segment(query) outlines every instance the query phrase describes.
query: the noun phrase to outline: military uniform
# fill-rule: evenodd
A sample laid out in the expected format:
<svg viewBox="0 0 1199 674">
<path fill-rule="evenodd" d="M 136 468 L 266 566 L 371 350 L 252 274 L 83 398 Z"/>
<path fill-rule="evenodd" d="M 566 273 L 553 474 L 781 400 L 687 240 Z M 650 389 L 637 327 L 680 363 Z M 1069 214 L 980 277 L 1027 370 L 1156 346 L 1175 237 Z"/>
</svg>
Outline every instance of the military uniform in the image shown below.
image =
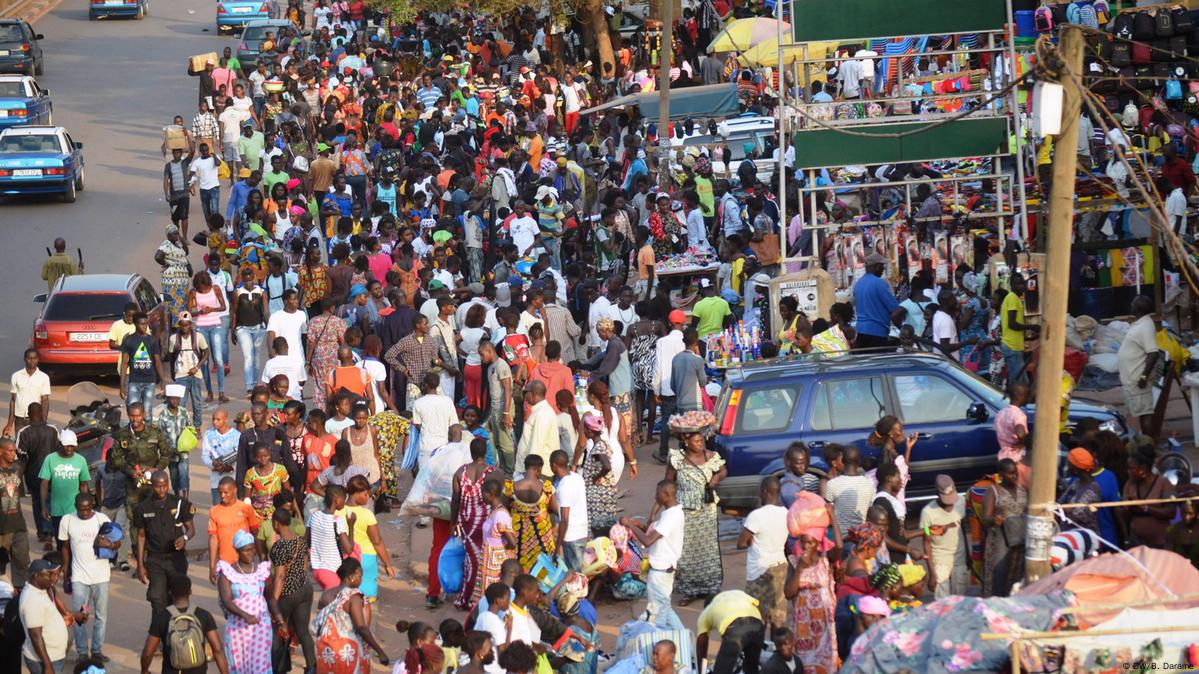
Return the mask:
<svg viewBox="0 0 1199 674">
<path fill-rule="evenodd" d="M 195 507 L 187 500 L 171 495 L 161 500 L 154 498 L 152 492 L 149 497 L 140 501 L 134 509 L 134 514 L 130 521 L 134 527 L 145 530 L 145 546 L 144 559 L 148 581 L 147 598 L 155 610 L 164 609 L 168 602 L 167 582 L 171 575 L 187 573 L 188 566 L 185 550 L 176 550 L 176 540 L 186 535 L 186 524 L 194 519 Z"/>
<path fill-rule="evenodd" d="M 107 469 L 124 474 L 126 478 L 127 493 L 125 505 L 126 514 L 131 526 L 130 536 L 135 548 L 137 539 L 137 525 L 134 520 L 134 510 L 138 503 L 152 495 L 149 478 L 154 471 L 167 469 L 174 450 L 170 445 L 166 436 L 154 423 L 146 422 L 142 432 L 135 432 L 128 425 L 120 429 L 114 436 L 113 445 L 109 451 L 107 461 Z"/>
</svg>

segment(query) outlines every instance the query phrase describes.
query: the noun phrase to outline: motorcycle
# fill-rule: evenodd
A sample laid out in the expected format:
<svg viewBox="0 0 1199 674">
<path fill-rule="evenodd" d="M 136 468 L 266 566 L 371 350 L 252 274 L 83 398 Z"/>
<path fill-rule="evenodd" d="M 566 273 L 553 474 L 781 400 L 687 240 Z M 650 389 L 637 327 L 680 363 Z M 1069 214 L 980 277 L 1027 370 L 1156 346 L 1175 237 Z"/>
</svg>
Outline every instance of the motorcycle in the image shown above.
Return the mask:
<svg viewBox="0 0 1199 674">
<path fill-rule="evenodd" d="M 67 400 L 70 418 L 65 428 L 75 433 L 78 443 L 76 451 L 88 461 L 89 470 L 95 481 L 106 460 L 107 454 L 113 443 L 113 435 L 120 427 L 122 419 L 122 407 L 118 402 L 115 406 L 94 382 L 84 381 L 71 386 L 67 393 Z"/>
</svg>

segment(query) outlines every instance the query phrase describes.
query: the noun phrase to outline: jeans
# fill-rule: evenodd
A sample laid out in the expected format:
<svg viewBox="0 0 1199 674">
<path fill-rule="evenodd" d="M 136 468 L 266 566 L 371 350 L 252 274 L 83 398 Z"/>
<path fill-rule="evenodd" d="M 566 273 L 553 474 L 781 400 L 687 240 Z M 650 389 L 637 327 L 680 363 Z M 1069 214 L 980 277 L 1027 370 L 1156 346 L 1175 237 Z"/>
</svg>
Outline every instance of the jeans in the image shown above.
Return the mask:
<svg viewBox="0 0 1199 674">
<path fill-rule="evenodd" d="M 577 541 L 564 541 L 563 546 L 563 560 L 569 569 L 580 573 L 584 564 L 584 550 L 589 539 L 585 538 Z"/>
<path fill-rule="evenodd" d="M 469 278 L 471 282 L 479 282 L 482 278 L 484 262 L 484 252 L 482 248 L 467 247 L 467 256 L 469 272 Z"/>
<path fill-rule="evenodd" d="M 127 385 L 126 413 L 132 404 L 140 402 L 144 405 L 147 421 L 153 422 L 152 413 L 156 383 L 152 382 L 135 382 L 129 381 Z"/>
<path fill-rule="evenodd" d="M 190 483 L 188 455 L 183 455 L 178 459 L 172 459 L 168 466 L 171 483 L 174 489 L 174 493 L 179 494 L 189 492 Z"/>
<path fill-rule="evenodd" d="M 265 96 L 254 96 L 252 99 L 252 103 L 257 117 L 261 119 L 263 115 L 265 107 Z"/>
<path fill-rule="evenodd" d="M 356 176 L 346 176 L 346 183 L 352 188 L 354 201 L 361 205 L 365 214 L 366 212 L 366 196 L 368 180 L 367 175 L 358 175 Z"/>
<path fill-rule="evenodd" d="M 675 571 L 662 571 L 651 568 L 646 577 L 646 593 L 647 601 L 644 620 L 663 629 L 676 630 L 683 630 L 687 628 L 672 607 L 672 596 L 675 577 Z"/>
<path fill-rule="evenodd" d="M 27 657 L 24 657 L 25 664 L 30 674 L 48 674 L 42 664 L 40 660 L 32 660 Z M 64 659 L 56 661 L 52 663 L 53 670 L 53 674 L 63 674 L 66 660 Z"/>
<path fill-rule="evenodd" d="M 220 189 L 218 184 L 218 187 L 207 189 L 199 189 L 201 207 L 206 224 L 211 214 L 220 212 Z"/>
<path fill-rule="evenodd" d="M 57 531 L 51 529 L 50 512 L 43 510 L 41 496 L 32 499 L 33 510 L 36 532 L 39 537 L 43 535 L 57 537 Z M 41 491 L 40 489 L 42 480 L 40 478 L 27 476 L 25 482 L 29 494 L 40 495 Z"/>
<path fill-rule="evenodd" d="M 205 388 L 208 394 L 213 394 L 211 368 L 216 367 L 217 392 L 223 394 L 225 389 L 224 384 L 225 376 L 224 367 L 227 357 L 226 346 L 228 339 L 228 329 L 221 324 L 209 326 L 197 326 L 195 331 L 204 336 L 208 343 L 211 355 L 208 364 L 202 369 Z"/>
<path fill-rule="evenodd" d="M 251 390 L 258 382 L 261 372 L 261 356 L 264 351 L 264 342 L 266 331 L 264 326 L 238 326 L 236 330 L 236 339 L 243 358 L 243 369 L 246 389 Z"/>
<path fill-rule="evenodd" d="M 661 459 L 665 460 L 668 454 L 670 435 L 667 428 L 667 423 L 671 416 L 676 412 L 677 406 L 677 396 L 659 396 L 660 402 L 660 418 L 663 422 L 663 431 L 659 435 L 659 448 L 657 456 Z"/>
<path fill-rule="evenodd" d="M 561 256 L 561 237 L 543 237 L 542 243 L 547 252 L 551 255 L 552 264 L 555 269 L 562 269 Z"/>
<path fill-rule="evenodd" d="M 86 623 L 75 624 L 73 628 L 76 651 L 79 659 L 101 652 L 104 644 L 109 590 L 109 582 L 88 585 L 78 581 L 72 581 L 71 607 L 73 611 L 77 612 L 87 605 L 92 618 Z M 90 645 L 89 642 L 89 624 L 90 626 Z"/>
<path fill-rule="evenodd" d="M 210 488 L 211 501 L 213 506 L 217 505 L 221 502 L 218 489 L 217 487 Z"/>
<path fill-rule="evenodd" d="M 487 427 L 495 446 L 498 457 L 499 466 L 505 475 L 513 475 L 515 457 L 515 443 L 513 430 L 505 428 L 502 422 L 502 415 L 493 409 L 488 419 Z"/>
<path fill-rule="evenodd" d="M 193 376 L 183 376 L 175 378 L 175 383 L 186 388 L 185 394 L 180 404 L 185 411 L 189 405 L 192 411 L 192 425 L 199 429 L 202 423 L 201 377 Z"/>
<path fill-rule="evenodd" d="M 1028 379 L 1027 372 L 1024 371 L 1025 363 L 1025 354 L 1022 350 L 1018 352 L 1001 343 L 999 346 L 1000 351 L 1003 356 L 1007 369 L 1007 379 L 1009 387 L 1017 383 L 1028 384 Z"/>
</svg>

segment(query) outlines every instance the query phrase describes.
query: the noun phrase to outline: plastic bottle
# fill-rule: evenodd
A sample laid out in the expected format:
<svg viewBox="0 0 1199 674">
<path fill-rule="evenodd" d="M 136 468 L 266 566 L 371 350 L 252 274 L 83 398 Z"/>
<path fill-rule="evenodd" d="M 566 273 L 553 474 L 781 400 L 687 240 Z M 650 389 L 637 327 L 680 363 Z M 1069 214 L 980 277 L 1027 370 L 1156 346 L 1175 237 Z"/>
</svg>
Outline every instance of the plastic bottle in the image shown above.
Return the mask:
<svg viewBox="0 0 1199 674">
<path fill-rule="evenodd" d="M 1172 432 L 1168 440 L 1169 449 L 1171 452 L 1180 453 L 1182 452 L 1182 444 L 1178 437 L 1177 432 Z"/>
</svg>

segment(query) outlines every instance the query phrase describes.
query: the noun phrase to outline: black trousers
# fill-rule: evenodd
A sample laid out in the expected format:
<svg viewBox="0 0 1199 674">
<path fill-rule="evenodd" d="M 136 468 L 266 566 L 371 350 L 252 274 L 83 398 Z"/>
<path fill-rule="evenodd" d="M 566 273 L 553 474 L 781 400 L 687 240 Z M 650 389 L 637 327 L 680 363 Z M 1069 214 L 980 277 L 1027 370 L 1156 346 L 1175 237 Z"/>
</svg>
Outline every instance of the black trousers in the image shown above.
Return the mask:
<svg viewBox="0 0 1199 674">
<path fill-rule="evenodd" d="M 309 628 L 309 622 L 312 604 L 312 592 L 307 588 L 302 588 L 299 592 L 280 596 L 277 602 L 278 608 L 291 631 L 298 639 L 305 658 L 305 666 L 316 666 L 315 646 Z M 276 630 L 272 634 L 271 657 L 274 674 L 286 674 L 292 670 L 291 654 L 288 644 L 280 638 Z"/>
<path fill-rule="evenodd" d="M 155 610 L 160 609 L 165 609 L 169 602 L 168 587 L 168 580 L 172 575 L 181 574 L 186 575 L 188 568 L 186 554 L 182 551 L 168 553 L 154 552 L 147 551 L 144 558 L 148 580 L 147 599 Z"/>
<path fill-rule="evenodd" d="M 765 628 L 764 624 L 759 618 L 743 617 L 735 620 L 728 625 L 721 637 L 721 645 L 713 667 L 712 674 L 733 674 L 738 671 L 738 661 L 742 664 L 741 671 L 745 674 L 759 674 L 761 653 L 764 644 Z"/>
<path fill-rule="evenodd" d="M 660 396 L 660 417 L 662 424 L 662 431 L 660 437 L 658 456 L 664 460 L 668 455 L 670 433 L 667 427 L 670 418 L 675 412 L 677 408 L 677 396 Z"/>
<path fill-rule="evenodd" d="M 873 348 L 878 348 L 894 346 L 895 342 L 889 337 L 884 337 L 864 334 L 859 332 L 856 337 L 854 344 L 854 348 L 858 350 Z"/>
</svg>

